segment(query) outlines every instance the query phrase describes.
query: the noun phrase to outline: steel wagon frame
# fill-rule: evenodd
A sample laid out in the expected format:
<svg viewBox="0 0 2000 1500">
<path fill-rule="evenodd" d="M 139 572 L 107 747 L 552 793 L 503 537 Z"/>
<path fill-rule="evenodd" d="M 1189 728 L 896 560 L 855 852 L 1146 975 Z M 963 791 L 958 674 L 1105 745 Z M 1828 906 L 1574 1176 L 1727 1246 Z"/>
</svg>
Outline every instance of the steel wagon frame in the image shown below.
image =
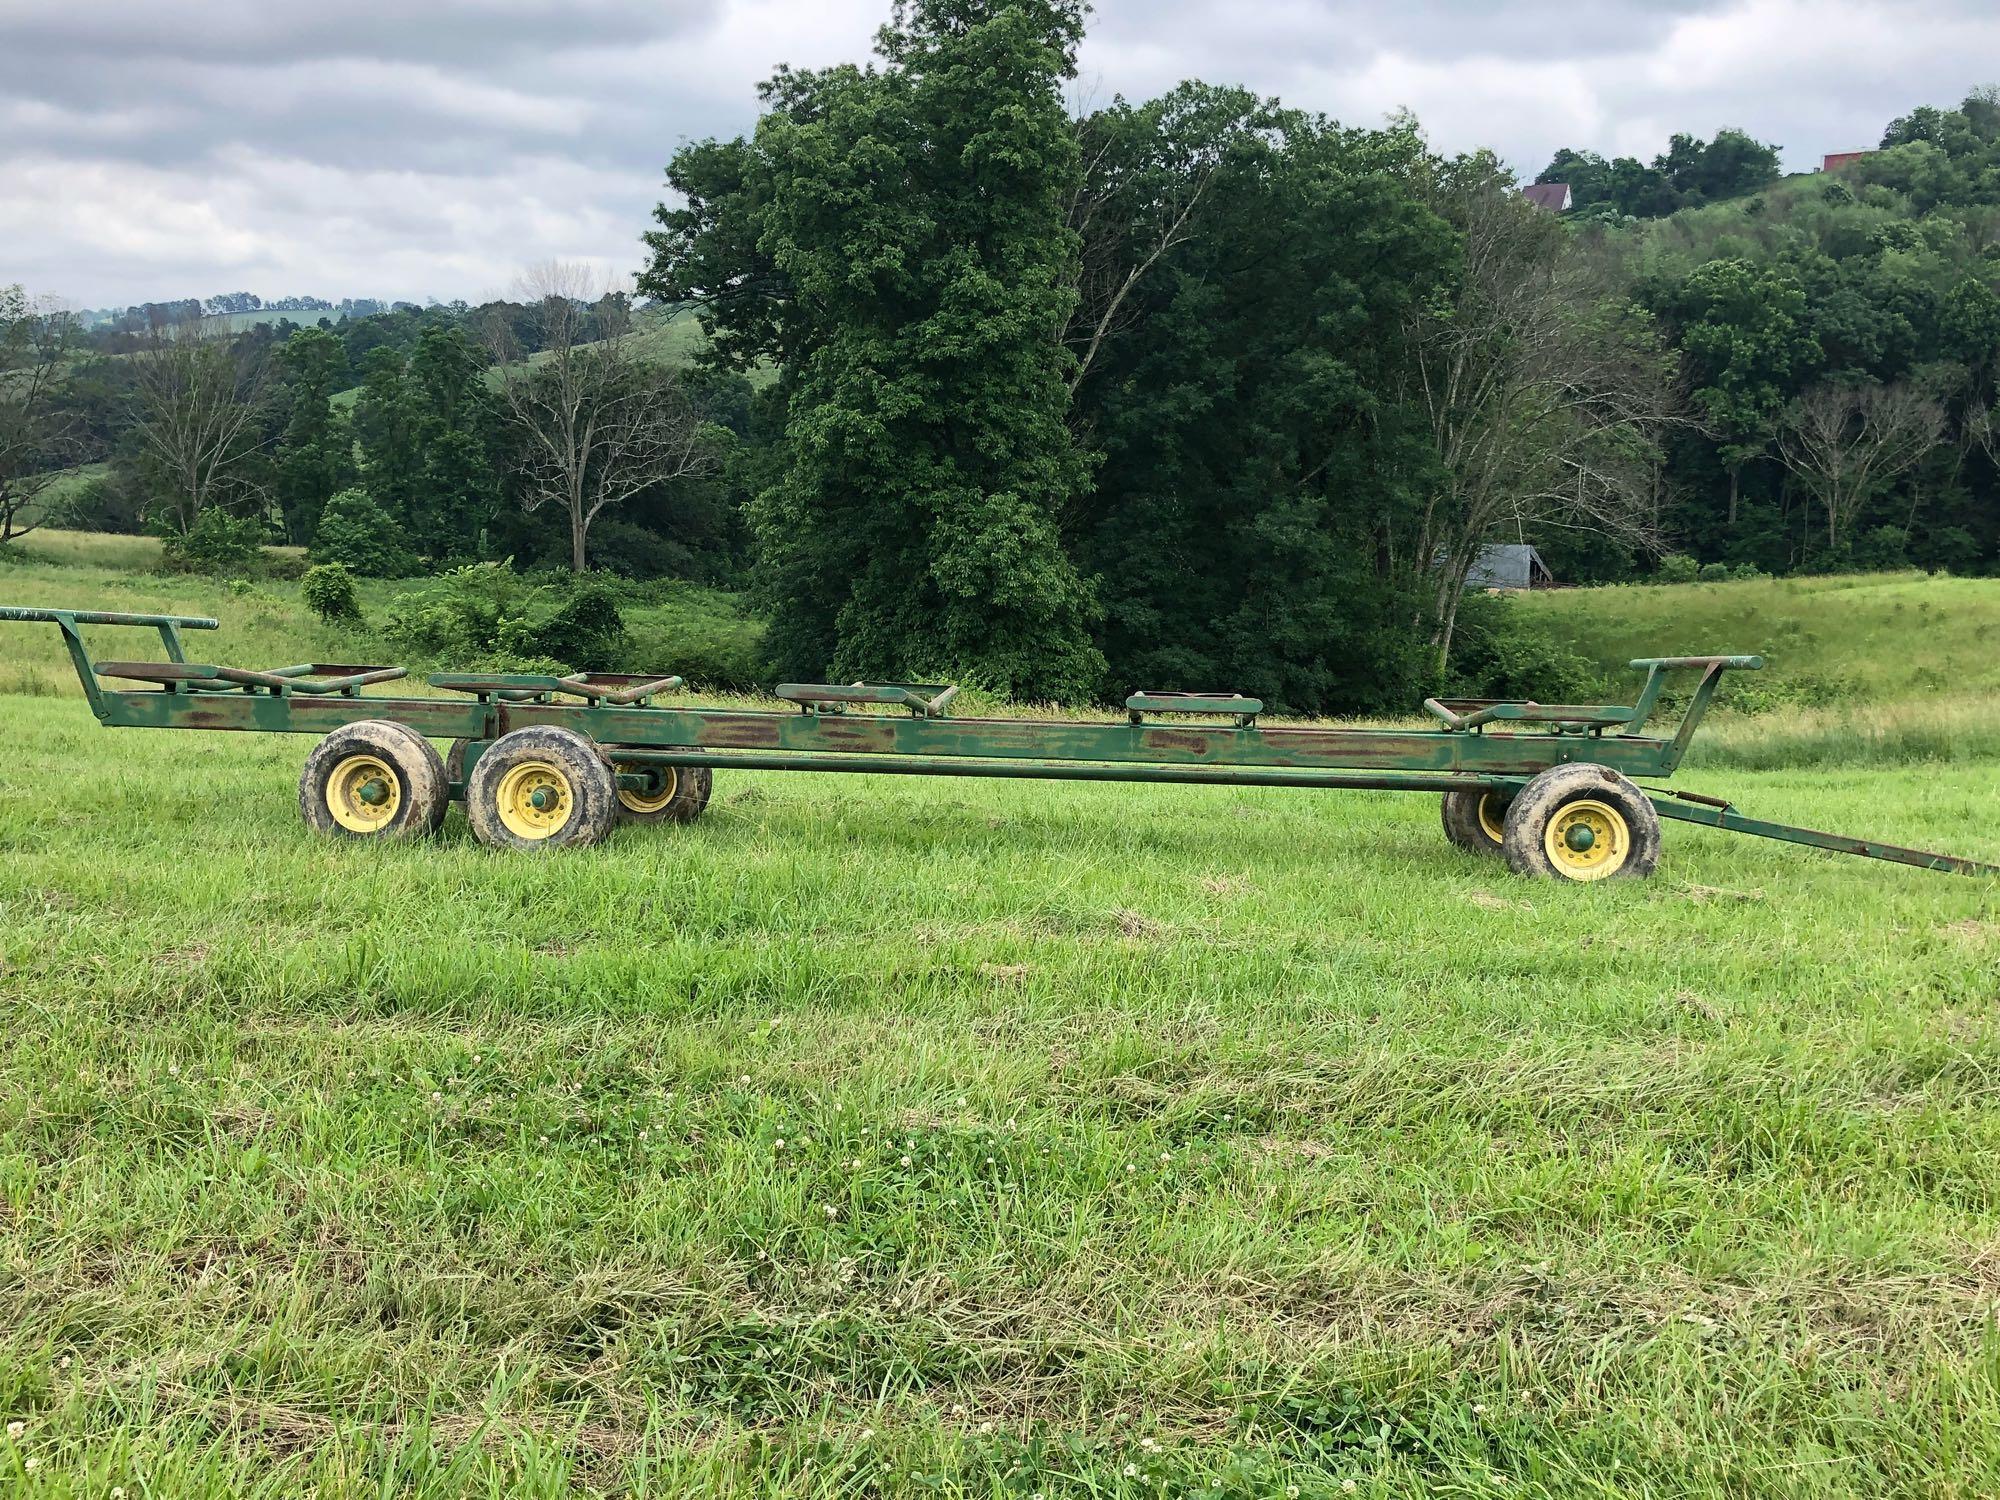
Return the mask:
<svg viewBox="0 0 2000 1500">
<path fill-rule="evenodd" d="M 434 673 L 426 681 L 453 696 L 374 696 L 365 691 L 409 676 L 405 668 L 317 662 L 254 670 L 187 661 L 184 632 L 217 629 L 208 617 L 0 607 L 0 620 L 57 625 L 94 716 L 106 726 L 349 736 L 376 724 L 403 731 L 404 747 L 366 749 L 366 777 L 320 793 L 336 816 L 328 832 L 403 832 L 366 826 L 385 803 L 368 801 L 380 789 L 423 802 L 423 821 L 435 828 L 448 801 L 464 802 L 478 832 L 497 771 L 480 769 L 496 751 L 534 739 L 547 775 L 516 783 L 516 826 L 494 822 L 494 843 L 594 842 L 615 815 L 667 811 L 684 787 L 718 768 L 1415 791 L 1444 794 L 1446 829 L 1462 846 L 1505 854 L 1517 870 L 1582 879 L 1649 870 L 1660 817 L 1956 874 L 2000 874 L 1981 862 L 1747 817 L 1725 800 L 1634 783 L 1673 775 L 1727 672 L 1762 668 L 1762 657 L 1717 655 L 1635 659 L 1645 678 L 1632 704 L 1427 699 L 1436 728 L 1405 729 L 1263 724 L 1261 702 L 1235 694 L 1136 693 L 1118 721 L 953 716 L 956 687 L 934 683 L 779 684 L 780 710 L 706 706 L 685 702 L 678 676 Z M 147 626 L 157 631 L 165 661 L 95 659 L 82 632 L 92 626 Z M 1700 674 L 1671 734 L 1647 734 L 1671 675 Z M 453 759 L 429 788 L 422 767 L 401 765 L 416 739 L 455 741 Z M 1512 813 L 1560 781 L 1567 792 L 1510 846 Z M 559 809 L 592 823 L 572 839 L 541 828 Z M 1624 840 L 1626 858 L 1606 870 L 1613 840 Z M 602 767 L 603 777 L 575 756 L 578 745 Z M 346 796 L 355 824 L 339 819 L 338 798 Z"/>
</svg>

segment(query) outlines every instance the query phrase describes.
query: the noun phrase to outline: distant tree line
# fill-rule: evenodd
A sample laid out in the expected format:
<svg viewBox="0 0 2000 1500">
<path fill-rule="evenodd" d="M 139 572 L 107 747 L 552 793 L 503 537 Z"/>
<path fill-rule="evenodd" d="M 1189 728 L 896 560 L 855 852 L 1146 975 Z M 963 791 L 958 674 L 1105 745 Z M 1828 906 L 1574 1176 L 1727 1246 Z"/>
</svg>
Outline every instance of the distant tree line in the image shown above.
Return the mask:
<svg viewBox="0 0 2000 1500">
<path fill-rule="evenodd" d="M 1686 407 L 1666 433 L 1657 485 L 1660 542 L 1702 563 L 1776 571 L 1911 566 L 1990 572 L 2000 549 L 2000 107 L 1992 90 L 1979 90 L 1955 110 L 1919 109 L 1887 126 L 1881 149 L 1836 174 L 1810 174 L 1646 224 L 1588 212 L 1571 215 L 1579 256 L 1651 314 L 1677 361 Z M 1571 576 L 1622 576 L 1646 567 L 1646 557 L 1586 537 L 1578 548 L 1550 539 Z M 1561 175 L 1562 155 L 1544 176 Z"/>
<path fill-rule="evenodd" d="M 1778 181 L 1780 147 L 1759 142 L 1741 130 L 1723 129 L 1709 142 L 1688 134 L 1673 134 L 1667 149 L 1648 165 L 1628 156 L 1608 160 L 1594 152 L 1562 148 L 1536 179 L 1537 183 L 1564 183 L 1572 190 L 1571 212 L 1585 218 L 1662 218 L 1684 209 L 1740 196 Z"/>
<path fill-rule="evenodd" d="M 11 289 L 0 303 L 0 427 L 34 438 L 10 443 L 0 467 L 0 530 L 11 536 L 50 519 L 104 530 L 158 530 L 179 545 L 205 527 L 195 545 L 240 550 L 266 539 L 292 542 L 366 573 L 395 574 L 499 557 L 571 567 L 735 581 L 746 565 L 737 447 L 748 430 L 749 384 L 741 378 L 672 370 L 639 348 L 637 314 L 624 297 L 589 291 L 575 283 L 527 301 L 397 308 L 302 326 L 286 318 L 240 329 L 196 301 L 156 305 L 143 323 L 82 328 L 79 318 Z M 51 506 L 42 500 L 64 470 L 97 463 L 109 472 Z M 530 417 L 555 408 L 572 420 L 574 441 L 557 456 Z M 553 483 L 569 483 L 559 505 L 544 510 Z"/>
</svg>

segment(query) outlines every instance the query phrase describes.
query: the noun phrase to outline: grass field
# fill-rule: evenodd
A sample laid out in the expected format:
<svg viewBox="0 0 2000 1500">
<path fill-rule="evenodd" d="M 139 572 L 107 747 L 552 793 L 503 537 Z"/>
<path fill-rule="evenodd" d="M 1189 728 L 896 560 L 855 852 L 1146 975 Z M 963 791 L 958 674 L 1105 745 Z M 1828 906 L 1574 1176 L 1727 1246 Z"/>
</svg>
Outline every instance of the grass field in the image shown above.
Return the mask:
<svg viewBox="0 0 2000 1500">
<path fill-rule="evenodd" d="M 2000 695 L 2000 580 L 1897 573 L 1660 586 L 1640 585 L 1550 591 L 1518 596 L 1517 603 L 1529 616 L 1553 624 L 1614 683 L 1635 680 L 1624 664 L 1631 658 L 1729 649 L 1766 654 L 1768 678 L 1826 698 L 1868 693 L 1890 701 Z"/>
<path fill-rule="evenodd" d="M 458 814 L 424 847 L 333 846 L 298 821 L 293 781 L 308 742 L 250 736 L 107 732 L 55 689 L 18 691 L 49 628 L 0 627 L 0 1492 L 38 1495 L 1984 1496 L 2000 1491 L 2000 895 L 1992 886 L 1673 826 L 1654 881 L 1564 890 L 1453 852 L 1428 797 L 731 774 L 701 824 L 627 831 L 557 859 L 506 858 L 477 847 Z M 2000 859 L 2000 762 L 1730 771 L 1746 810 Z M 302 660 L 291 605 L 78 566 L 0 569 L 0 596 L 88 585 L 80 604 L 160 599 L 226 616 L 230 643 Z"/>
</svg>

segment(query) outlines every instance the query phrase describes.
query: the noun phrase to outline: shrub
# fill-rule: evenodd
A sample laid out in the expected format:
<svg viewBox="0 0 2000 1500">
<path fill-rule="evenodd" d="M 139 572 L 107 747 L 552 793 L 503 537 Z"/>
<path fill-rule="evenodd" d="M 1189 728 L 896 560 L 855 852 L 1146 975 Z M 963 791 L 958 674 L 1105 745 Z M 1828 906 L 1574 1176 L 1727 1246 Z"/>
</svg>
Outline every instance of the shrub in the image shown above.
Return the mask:
<svg viewBox="0 0 2000 1500">
<path fill-rule="evenodd" d="M 632 579 L 643 579 L 667 576 L 687 576 L 695 570 L 695 557 L 685 545 L 665 538 L 646 528 L 618 520 L 602 520 L 591 528 L 588 546 L 590 559 L 595 567 Z"/>
<path fill-rule="evenodd" d="M 1721 582 L 1730 580 L 1735 574 L 1729 565 L 1721 562 L 1713 562 L 1701 566 L 1698 576 L 1701 582 Z"/>
<path fill-rule="evenodd" d="M 543 624 L 532 629 L 527 640 L 535 653 L 563 661 L 586 670 L 610 670 L 615 668 L 627 644 L 624 621 L 611 594 L 602 588 L 586 586 L 561 605 Z"/>
<path fill-rule="evenodd" d="M 339 563 L 361 576 L 392 577 L 408 576 L 416 571 L 417 564 L 400 523 L 364 489 L 350 488 L 333 495 L 324 506 L 310 549 L 314 562 Z"/>
<path fill-rule="evenodd" d="M 1597 688 L 1597 676 L 1591 664 L 1546 626 L 1523 618 L 1506 597 L 1469 595 L 1462 601 L 1455 635 L 1447 690 L 1453 696 L 1568 702 L 1587 700 Z"/>
<path fill-rule="evenodd" d="M 353 575 L 343 563 L 323 563 L 308 570 L 301 581 L 301 598 L 308 608 L 323 622 L 329 624 L 360 619 L 361 614 Z"/>
<path fill-rule="evenodd" d="M 1697 561 L 1692 557 L 1682 554 L 1669 554 L 1661 558 L 1656 574 L 1656 581 L 1666 584 L 1687 583 L 1697 581 L 1701 572 Z"/>
<path fill-rule="evenodd" d="M 1905 529 L 1891 525 L 1881 525 L 1867 531 L 1857 541 L 1852 550 L 1853 563 L 1857 566 L 1868 571 L 1889 571 L 1909 567 L 1908 544 L 1910 539 Z"/>
<path fill-rule="evenodd" d="M 162 538 L 162 566 L 169 571 L 196 573 L 220 573 L 245 569 L 259 561 L 265 534 L 261 521 L 251 517 L 233 517 L 217 508 L 204 511 L 187 532 L 168 531 Z"/>
<path fill-rule="evenodd" d="M 61 505 L 58 513 L 47 518 L 57 524 L 79 530 L 141 535 L 146 529 L 144 522 L 145 496 L 140 486 L 100 474 L 84 482 Z"/>
<path fill-rule="evenodd" d="M 383 630 L 393 645 L 408 654 L 470 666 L 474 659 L 497 650 L 532 656 L 527 614 L 543 591 L 525 581 L 511 569 L 511 562 L 469 565 L 449 570 L 430 586 L 396 595 L 385 611 Z"/>
</svg>

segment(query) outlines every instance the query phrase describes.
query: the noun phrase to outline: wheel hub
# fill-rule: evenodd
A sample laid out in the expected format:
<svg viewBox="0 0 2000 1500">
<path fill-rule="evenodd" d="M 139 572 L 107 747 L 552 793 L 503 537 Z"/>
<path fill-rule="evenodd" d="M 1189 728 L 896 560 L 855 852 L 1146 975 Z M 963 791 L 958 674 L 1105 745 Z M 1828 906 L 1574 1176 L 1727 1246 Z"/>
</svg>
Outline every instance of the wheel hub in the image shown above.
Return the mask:
<svg viewBox="0 0 2000 1500">
<path fill-rule="evenodd" d="M 620 776 L 645 776 L 647 786 L 641 789 L 620 785 L 617 794 L 620 804 L 629 812 L 643 814 L 659 813 L 673 800 L 678 788 L 678 770 L 674 767 L 635 762 L 615 762 L 613 771 Z"/>
<path fill-rule="evenodd" d="M 1633 847 L 1629 824 L 1620 810 L 1608 802 L 1586 797 L 1563 805 L 1549 818 L 1544 837 L 1544 849 L 1556 874 L 1576 881 L 1594 881 L 1615 874 L 1625 865 Z"/>
<path fill-rule="evenodd" d="M 351 833 L 368 834 L 380 832 L 394 821 L 402 802 L 402 784 L 391 767 L 379 757 L 367 753 L 350 756 L 336 765 L 326 781 L 324 796 L 329 813 L 340 827 Z"/>
<path fill-rule="evenodd" d="M 532 759 L 511 767 L 502 778 L 494 794 L 501 823 L 516 836 L 528 840 L 544 840 L 558 833 L 568 824 L 574 811 L 573 791 L 566 775 L 555 763 Z"/>
</svg>

